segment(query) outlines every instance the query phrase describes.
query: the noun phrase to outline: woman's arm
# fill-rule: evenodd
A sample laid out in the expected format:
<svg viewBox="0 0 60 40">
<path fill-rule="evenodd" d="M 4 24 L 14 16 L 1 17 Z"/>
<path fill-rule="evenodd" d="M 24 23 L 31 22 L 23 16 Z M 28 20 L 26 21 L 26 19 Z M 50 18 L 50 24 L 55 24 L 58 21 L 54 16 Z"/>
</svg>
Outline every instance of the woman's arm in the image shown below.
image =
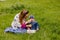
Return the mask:
<svg viewBox="0 0 60 40">
<path fill-rule="evenodd" d="M 32 20 L 28 20 L 27 22 L 26 20 L 26 24 L 30 23 L 31 21 Z"/>
</svg>

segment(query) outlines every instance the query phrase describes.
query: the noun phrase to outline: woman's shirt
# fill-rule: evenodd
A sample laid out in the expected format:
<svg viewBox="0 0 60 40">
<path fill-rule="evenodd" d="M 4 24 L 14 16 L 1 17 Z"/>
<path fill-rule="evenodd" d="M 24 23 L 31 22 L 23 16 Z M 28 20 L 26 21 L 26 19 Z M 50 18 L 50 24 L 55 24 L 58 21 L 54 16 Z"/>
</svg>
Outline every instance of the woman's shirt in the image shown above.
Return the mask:
<svg viewBox="0 0 60 40">
<path fill-rule="evenodd" d="M 21 28 L 26 29 L 26 23 L 25 18 L 22 23 Z"/>
<path fill-rule="evenodd" d="M 17 27 L 21 27 L 21 24 L 19 22 L 19 17 L 20 13 L 19 13 L 17 14 L 16 14 L 13 21 L 11 25 L 13 28 Z"/>
</svg>

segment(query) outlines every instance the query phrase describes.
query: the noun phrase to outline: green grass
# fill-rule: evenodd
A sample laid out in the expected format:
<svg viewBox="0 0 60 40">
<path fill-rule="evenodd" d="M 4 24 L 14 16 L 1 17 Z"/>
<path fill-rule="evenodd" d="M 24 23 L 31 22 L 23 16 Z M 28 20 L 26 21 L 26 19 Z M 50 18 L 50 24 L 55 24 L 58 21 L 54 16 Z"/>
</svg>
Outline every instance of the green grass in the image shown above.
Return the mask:
<svg viewBox="0 0 60 40">
<path fill-rule="evenodd" d="M 0 2 L 0 40 L 60 40 L 60 0 L 7 0 L 3 2 Z M 4 30 L 9 26 L 10 26 L 13 19 L 15 15 L 21 11 L 22 9 L 26 9 L 29 10 L 30 13 L 28 14 L 33 14 L 35 16 L 36 22 L 37 20 L 40 26 L 40 29 L 37 33 L 33 34 L 18 34 L 8 33 L 4 33 Z M 12 6 L 13 6 L 13 7 L 12 8 Z"/>
</svg>

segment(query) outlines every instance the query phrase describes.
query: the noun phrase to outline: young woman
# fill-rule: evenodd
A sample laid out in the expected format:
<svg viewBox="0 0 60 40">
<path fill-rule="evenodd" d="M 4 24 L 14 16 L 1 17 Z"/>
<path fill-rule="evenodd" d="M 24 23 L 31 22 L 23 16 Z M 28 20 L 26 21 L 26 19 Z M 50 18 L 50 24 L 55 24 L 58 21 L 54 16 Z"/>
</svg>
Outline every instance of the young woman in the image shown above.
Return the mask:
<svg viewBox="0 0 60 40">
<path fill-rule="evenodd" d="M 5 32 L 10 32 L 19 33 L 23 33 L 27 31 L 26 29 L 26 25 L 25 22 L 27 21 L 25 21 L 28 16 L 29 11 L 25 10 L 22 10 L 21 13 L 19 13 L 15 16 L 13 21 L 11 25 L 12 27 L 6 29 Z"/>
<path fill-rule="evenodd" d="M 12 25 L 13 29 L 16 29 L 18 27 L 23 27 L 21 28 L 25 27 L 22 25 L 24 24 L 26 19 L 28 16 L 29 11 L 25 10 L 22 10 L 20 14 L 19 12 L 15 17 L 11 25 Z"/>
</svg>

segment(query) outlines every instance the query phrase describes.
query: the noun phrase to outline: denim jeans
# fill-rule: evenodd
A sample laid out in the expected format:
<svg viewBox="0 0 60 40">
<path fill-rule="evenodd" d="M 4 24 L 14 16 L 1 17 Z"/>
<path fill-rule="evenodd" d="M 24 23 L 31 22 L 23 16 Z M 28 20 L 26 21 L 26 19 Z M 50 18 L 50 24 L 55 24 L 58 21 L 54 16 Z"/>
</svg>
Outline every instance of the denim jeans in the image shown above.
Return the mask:
<svg viewBox="0 0 60 40">
<path fill-rule="evenodd" d="M 31 30 L 38 30 L 36 29 L 40 27 L 39 26 L 37 22 L 31 22 L 32 25 Z"/>
</svg>

